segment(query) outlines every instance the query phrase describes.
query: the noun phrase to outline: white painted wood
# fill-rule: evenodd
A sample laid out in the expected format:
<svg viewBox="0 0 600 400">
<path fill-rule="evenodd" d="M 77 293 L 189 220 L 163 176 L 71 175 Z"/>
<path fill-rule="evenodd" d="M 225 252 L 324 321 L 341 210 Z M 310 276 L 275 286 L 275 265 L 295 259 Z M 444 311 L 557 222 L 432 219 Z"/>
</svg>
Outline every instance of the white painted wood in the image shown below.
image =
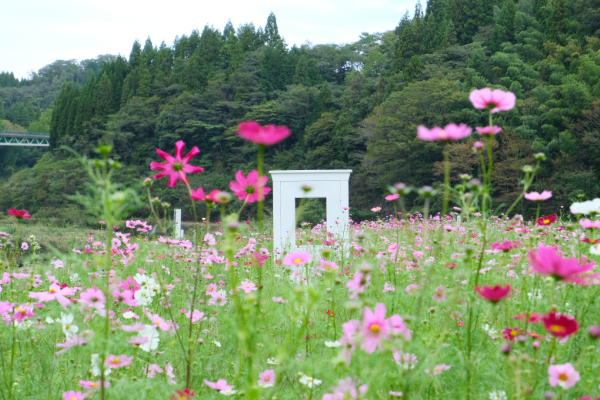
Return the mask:
<svg viewBox="0 0 600 400">
<path fill-rule="evenodd" d="M 327 230 L 335 235 L 338 240 L 347 239 L 347 228 L 349 221 L 349 212 L 342 207 L 349 207 L 349 178 L 352 170 L 298 170 L 294 171 L 270 171 L 273 183 L 273 226 L 274 248 L 281 250 L 298 250 L 295 243 L 295 198 L 326 198 L 327 206 Z M 312 188 L 310 192 L 306 193 L 301 188 L 306 184 Z M 307 247 L 314 251 L 317 246 L 302 246 L 302 250 L 307 251 Z"/>
<path fill-rule="evenodd" d="M 183 232 L 181 229 L 181 209 L 175 209 L 174 212 L 174 219 L 173 217 L 174 227 L 173 234 L 175 239 L 182 239 L 183 237 Z"/>
</svg>

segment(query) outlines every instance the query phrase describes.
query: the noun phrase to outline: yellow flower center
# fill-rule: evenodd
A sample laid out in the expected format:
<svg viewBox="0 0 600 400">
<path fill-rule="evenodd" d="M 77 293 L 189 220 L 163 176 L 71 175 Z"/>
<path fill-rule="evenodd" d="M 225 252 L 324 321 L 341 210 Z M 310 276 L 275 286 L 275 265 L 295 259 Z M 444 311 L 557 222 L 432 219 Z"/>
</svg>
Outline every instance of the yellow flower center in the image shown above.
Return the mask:
<svg viewBox="0 0 600 400">
<path fill-rule="evenodd" d="M 97 382 L 96 384 L 95 382 L 91 384 L 91 387 L 96 387 L 97 386 Z"/>
<path fill-rule="evenodd" d="M 517 336 L 518 332 L 517 330 L 512 330 L 510 333 L 511 336 Z"/>
<path fill-rule="evenodd" d="M 155 323 L 158 327 L 160 325 L 160 321 L 156 321 Z"/>
<path fill-rule="evenodd" d="M 376 333 L 378 333 L 380 329 L 378 325 L 377 324 L 373 324 L 370 328 L 371 332 Z"/>
<path fill-rule="evenodd" d="M 298 258 L 294 259 L 294 264 L 298 264 L 302 262 L 302 259 Z"/>
<path fill-rule="evenodd" d="M 119 360 L 118 359 L 114 359 L 110 361 L 114 364 L 119 364 Z"/>
<path fill-rule="evenodd" d="M 445 131 L 443 129 L 439 134 L 439 135 L 441 138 L 445 138 L 447 135 Z"/>
<path fill-rule="evenodd" d="M 550 223 L 550 220 L 546 219 L 543 221 L 543 222 L 547 224 Z"/>
<path fill-rule="evenodd" d="M 562 373 L 559 376 L 559 380 L 564 382 L 565 380 L 566 382 L 568 378 L 566 374 Z"/>
<path fill-rule="evenodd" d="M 265 381 L 269 381 L 270 378 L 268 376 L 264 378 Z"/>
<path fill-rule="evenodd" d="M 552 332 L 559 333 L 565 332 L 566 328 L 562 326 L 558 325 L 551 325 L 550 329 Z"/>
<path fill-rule="evenodd" d="M 55 293 L 57 291 L 53 288 L 52 288 L 48 291 L 51 293 Z"/>
<path fill-rule="evenodd" d="M 77 400 L 77 398 L 75 397 L 71 397 L 71 399 L 69 400 Z"/>
</svg>

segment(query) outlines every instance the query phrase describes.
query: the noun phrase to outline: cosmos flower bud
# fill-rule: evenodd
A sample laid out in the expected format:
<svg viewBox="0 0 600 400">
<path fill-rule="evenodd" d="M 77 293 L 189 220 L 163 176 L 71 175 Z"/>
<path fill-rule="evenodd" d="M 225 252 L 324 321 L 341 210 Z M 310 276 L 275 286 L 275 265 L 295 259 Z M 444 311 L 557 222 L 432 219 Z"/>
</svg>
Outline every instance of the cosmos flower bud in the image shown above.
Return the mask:
<svg viewBox="0 0 600 400">
<path fill-rule="evenodd" d="M 144 186 L 148 187 L 152 185 L 152 181 L 153 182 L 151 178 L 145 178 L 143 182 Z"/>
</svg>

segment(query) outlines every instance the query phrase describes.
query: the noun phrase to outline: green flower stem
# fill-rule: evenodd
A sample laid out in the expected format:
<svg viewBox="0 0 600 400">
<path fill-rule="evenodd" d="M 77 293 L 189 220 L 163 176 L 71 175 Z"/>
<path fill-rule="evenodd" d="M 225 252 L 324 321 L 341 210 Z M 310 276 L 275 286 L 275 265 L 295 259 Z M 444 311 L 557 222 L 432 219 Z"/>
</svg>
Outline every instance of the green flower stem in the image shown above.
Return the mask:
<svg viewBox="0 0 600 400">
<path fill-rule="evenodd" d="M 444 191 L 443 204 L 443 208 L 441 216 L 442 218 L 446 215 L 448 207 L 449 200 L 450 184 L 450 173 L 449 154 L 449 150 L 447 145 L 445 145 L 444 152 Z"/>
<path fill-rule="evenodd" d="M 262 233 L 263 229 L 262 216 L 263 218 L 263 185 L 261 185 L 261 178 L 263 174 L 263 167 L 264 151 L 265 145 L 258 145 L 258 157 L 257 161 L 258 181 L 259 199 L 257 209 L 257 214 L 259 233 Z"/>
</svg>

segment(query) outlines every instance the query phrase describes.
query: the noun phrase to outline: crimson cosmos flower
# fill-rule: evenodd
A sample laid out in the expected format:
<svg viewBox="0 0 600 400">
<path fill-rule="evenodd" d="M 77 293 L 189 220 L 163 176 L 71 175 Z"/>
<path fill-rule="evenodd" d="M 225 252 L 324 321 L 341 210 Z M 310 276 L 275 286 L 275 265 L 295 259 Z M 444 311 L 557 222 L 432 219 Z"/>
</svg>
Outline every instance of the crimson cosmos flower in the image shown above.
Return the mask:
<svg viewBox="0 0 600 400">
<path fill-rule="evenodd" d="M 557 218 L 556 214 L 551 214 L 553 215 L 550 215 L 538 218 L 537 223 L 538 225 L 542 226 L 546 226 L 550 225 L 555 222 L 556 222 Z"/>
<path fill-rule="evenodd" d="M 169 399 L 174 400 L 187 400 L 193 398 L 195 395 L 195 391 L 191 391 L 190 389 L 185 389 L 183 390 L 177 390 L 176 389 L 175 394 L 170 395 Z"/>
<path fill-rule="evenodd" d="M 498 302 L 508 296 L 512 287 L 508 283 L 506 286 L 502 286 L 498 285 L 491 287 L 486 285 L 482 288 L 478 286 L 474 290 L 482 297 L 487 300 L 493 303 Z"/>
<path fill-rule="evenodd" d="M 13 208 L 11 208 L 8 210 L 8 214 L 13 216 L 17 218 L 18 219 L 30 219 L 31 217 L 31 215 L 29 215 L 29 212 L 25 210 L 17 210 Z"/>
<path fill-rule="evenodd" d="M 286 126 L 276 126 L 274 125 L 262 126 L 253 120 L 248 122 L 241 122 L 238 127 L 237 134 L 243 138 L 256 144 L 269 146 L 279 142 L 291 135 L 291 131 Z"/>
<path fill-rule="evenodd" d="M 188 154 L 182 157 L 183 150 L 185 146 L 185 144 L 182 140 L 175 143 L 175 158 L 157 147 L 156 151 L 159 156 L 167 162 L 165 163 L 151 162 L 150 169 L 153 170 L 161 170 L 163 171 L 153 176 L 154 179 L 158 179 L 169 175 L 168 186 L 174 188 L 179 178 L 185 184 L 189 183 L 186 173 L 200 173 L 204 171 L 204 168 L 188 164 L 191 159 L 200 152 L 197 146 L 193 147 Z"/>
<path fill-rule="evenodd" d="M 579 327 L 577 321 L 573 317 L 557 313 L 552 311 L 549 314 L 542 317 L 542 321 L 547 331 L 554 336 L 561 338 L 563 338 L 573 334 L 577 332 Z"/>
<path fill-rule="evenodd" d="M 221 190 L 215 189 L 213 189 L 207 196 L 204 191 L 201 187 L 196 190 L 197 191 L 191 190 L 191 197 L 193 200 L 197 200 L 204 201 L 209 204 L 216 203 L 221 203 L 221 202 L 218 198 L 218 196 L 221 192 Z"/>
</svg>

